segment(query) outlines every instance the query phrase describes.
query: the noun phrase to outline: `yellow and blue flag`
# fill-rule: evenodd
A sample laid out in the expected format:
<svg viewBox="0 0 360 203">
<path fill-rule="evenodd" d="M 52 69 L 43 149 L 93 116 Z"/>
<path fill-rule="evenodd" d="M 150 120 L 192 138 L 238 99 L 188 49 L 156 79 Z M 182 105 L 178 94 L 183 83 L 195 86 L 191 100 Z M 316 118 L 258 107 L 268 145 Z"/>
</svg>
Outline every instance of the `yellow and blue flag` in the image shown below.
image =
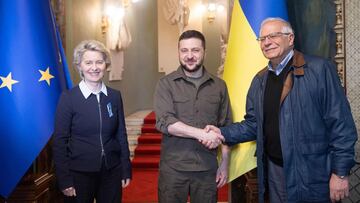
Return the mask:
<svg viewBox="0 0 360 203">
<path fill-rule="evenodd" d="M 0 195 L 5 198 L 9 196 L 29 167 L 46 144 L 51 136 L 53 129 L 55 111 L 58 99 L 62 90 L 71 86 L 71 82 L 64 58 L 61 57 L 61 42 L 56 33 L 55 23 L 52 14 L 49 0 L 9 0 L 0 2 L 0 83 L 0 164 Z"/>
<path fill-rule="evenodd" d="M 286 4 L 285 0 L 235 0 L 233 8 L 227 53 L 224 68 L 224 73 L 223 77 L 227 84 L 232 107 L 233 114 L 235 122 L 242 120 L 245 114 L 245 105 L 247 92 L 251 82 L 256 73 L 267 65 L 267 60 L 263 55 L 256 39 L 259 37 L 259 32 L 262 21 L 269 17 L 280 17 L 286 20 L 288 19 L 287 14 Z M 245 173 L 256 167 L 256 157 L 254 157 L 256 145 L 254 141 L 234 146 L 231 153 L 230 169 L 229 176 L 229 182 Z"/>
</svg>

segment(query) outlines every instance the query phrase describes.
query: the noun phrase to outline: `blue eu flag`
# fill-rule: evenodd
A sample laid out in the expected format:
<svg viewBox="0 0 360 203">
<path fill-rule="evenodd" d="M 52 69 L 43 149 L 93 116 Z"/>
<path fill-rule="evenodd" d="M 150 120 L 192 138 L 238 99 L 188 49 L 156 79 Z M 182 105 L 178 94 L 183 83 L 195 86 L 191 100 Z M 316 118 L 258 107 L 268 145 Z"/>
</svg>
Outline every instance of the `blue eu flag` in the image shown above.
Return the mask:
<svg viewBox="0 0 360 203">
<path fill-rule="evenodd" d="M 49 140 L 53 131 L 54 116 L 57 103 L 60 93 L 66 86 L 66 71 L 61 62 L 60 52 L 56 33 L 55 24 L 52 14 L 49 0 L 6 0 L 0 2 L 0 123 L 0 195 L 4 197 L 8 197 L 29 167 Z"/>
</svg>

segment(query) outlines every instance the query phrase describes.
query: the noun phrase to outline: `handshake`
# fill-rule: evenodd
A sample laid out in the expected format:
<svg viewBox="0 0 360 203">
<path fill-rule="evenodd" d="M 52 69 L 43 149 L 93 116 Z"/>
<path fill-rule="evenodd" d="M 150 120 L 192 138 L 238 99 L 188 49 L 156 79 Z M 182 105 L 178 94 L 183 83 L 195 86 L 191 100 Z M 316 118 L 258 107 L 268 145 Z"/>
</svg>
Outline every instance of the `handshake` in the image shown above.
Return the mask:
<svg viewBox="0 0 360 203">
<path fill-rule="evenodd" d="M 199 139 L 198 139 L 206 148 L 211 149 L 217 148 L 217 147 L 225 141 L 225 139 L 221 133 L 220 129 L 217 127 L 212 125 L 208 125 L 202 130 L 204 130 Z"/>
</svg>

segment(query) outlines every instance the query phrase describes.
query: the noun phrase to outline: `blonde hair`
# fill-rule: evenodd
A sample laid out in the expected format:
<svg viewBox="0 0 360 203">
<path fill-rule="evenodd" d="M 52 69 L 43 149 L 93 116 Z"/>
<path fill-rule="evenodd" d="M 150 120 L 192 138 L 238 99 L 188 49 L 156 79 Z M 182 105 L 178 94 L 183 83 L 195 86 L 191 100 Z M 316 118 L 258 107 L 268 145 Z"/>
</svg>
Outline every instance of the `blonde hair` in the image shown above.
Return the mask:
<svg viewBox="0 0 360 203">
<path fill-rule="evenodd" d="M 104 44 L 98 41 L 94 40 L 84 40 L 77 45 L 74 50 L 74 55 L 73 63 L 80 74 L 80 77 L 83 78 L 83 75 L 80 70 L 80 65 L 82 61 L 82 58 L 85 52 L 88 51 L 96 51 L 101 53 L 105 62 L 107 68 L 111 66 L 111 62 L 110 53 L 108 49 L 106 48 Z"/>
</svg>

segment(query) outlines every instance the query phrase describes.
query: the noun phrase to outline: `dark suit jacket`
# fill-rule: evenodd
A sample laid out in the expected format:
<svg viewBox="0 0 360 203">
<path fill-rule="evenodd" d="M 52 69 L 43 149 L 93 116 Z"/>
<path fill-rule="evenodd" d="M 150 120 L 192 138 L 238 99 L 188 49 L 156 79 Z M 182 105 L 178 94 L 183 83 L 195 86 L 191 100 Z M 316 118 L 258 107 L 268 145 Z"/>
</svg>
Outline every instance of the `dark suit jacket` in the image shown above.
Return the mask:
<svg viewBox="0 0 360 203">
<path fill-rule="evenodd" d="M 97 101 L 96 95 L 91 94 L 86 100 L 78 85 L 70 90 L 63 92 L 60 98 L 57 108 L 55 122 L 55 128 L 53 138 L 53 155 L 55 164 L 56 174 L 59 184 L 60 190 L 73 186 L 73 181 L 69 170 L 88 172 L 95 172 L 100 170 L 103 162 L 108 169 L 109 169 L 121 164 L 122 168 L 122 179 L 131 178 L 131 165 L 129 157 L 130 156 L 125 125 L 123 107 L 121 96 L 119 91 L 107 87 L 107 91 L 108 95 L 101 93 L 100 98 L 100 102 Z"/>
</svg>

